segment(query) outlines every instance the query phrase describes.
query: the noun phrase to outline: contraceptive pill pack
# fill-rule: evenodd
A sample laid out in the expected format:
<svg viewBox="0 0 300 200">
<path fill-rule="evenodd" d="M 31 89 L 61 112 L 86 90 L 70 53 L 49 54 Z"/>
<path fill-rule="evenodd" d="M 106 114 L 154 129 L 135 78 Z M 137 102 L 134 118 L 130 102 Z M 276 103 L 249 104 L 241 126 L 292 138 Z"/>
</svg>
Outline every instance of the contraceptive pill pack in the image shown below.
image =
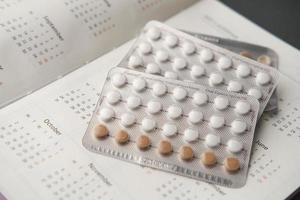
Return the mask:
<svg viewBox="0 0 300 200">
<path fill-rule="evenodd" d="M 211 43 L 241 55 L 248 58 L 277 69 L 279 68 L 279 58 L 277 53 L 273 50 L 267 47 L 259 45 L 244 42 L 230 39 L 222 38 L 220 37 L 193 32 L 182 30 L 182 31 L 187 33 L 193 36 Z M 266 112 L 272 112 L 276 113 L 278 110 L 278 99 L 277 95 L 276 90 L 275 90 L 269 100 L 269 101 L 264 110 Z"/>
<path fill-rule="evenodd" d="M 208 42 L 179 31 L 164 24 L 153 21 L 147 24 L 136 41 L 133 46 L 123 60 L 121 61 L 120 66 L 152 74 L 163 76 L 167 78 L 195 82 L 195 83 L 232 92 L 247 94 L 253 96 L 259 100 L 260 106 L 259 117 L 262 113 L 276 87 L 278 80 L 278 71 L 275 69 L 263 64 L 250 59 L 246 57 L 235 53 Z"/>
<path fill-rule="evenodd" d="M 85 148 L 91 151 L 126 161 L 197 179 L 224 186 L 235 188 L 243 186 L 246 180 L 254 132 L 259 111 L 259 103 L 257 99 L 251 96 L 226 91 L 193 83 L 175 80 L 124 68 L 113 68 L 109 73 L 102 89 L 99 100 L 82 142 Z"/>
</svg>

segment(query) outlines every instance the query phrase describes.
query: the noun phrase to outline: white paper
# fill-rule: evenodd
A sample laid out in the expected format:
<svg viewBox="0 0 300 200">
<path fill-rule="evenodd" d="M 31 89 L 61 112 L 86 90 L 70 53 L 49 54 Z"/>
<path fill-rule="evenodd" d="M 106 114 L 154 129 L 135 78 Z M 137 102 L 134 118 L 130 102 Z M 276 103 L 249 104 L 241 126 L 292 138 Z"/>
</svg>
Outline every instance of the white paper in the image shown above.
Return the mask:
<svg viewBox="0 0 300 200">
<path fill-rule="evenodd" d="M 0 166 L 0 191 L 9 199 L 58 199 L 55 191 L 47 186 L 49 175 L 55 175 L 55 171 L 64 167 L 72 176 L 63 175 L 63 181 L 56 185 L 67 188 L 67 182 L 77 181 L 81 184 L 86 183 L 81 180 L 81 172 L 88 172 L 87 178 L 95 177 L 101 188 L 99 191 L 111 195 L 116 199 L 222 199 L 284 199 L 300 185 L 300 180 L 297 175 L 300 162 L 299 149 L 300 130 L 299 97 L 300 85 L 283 74 L 278 88 L 280 112 L 275 116 L 263 115 L 257 129 L 251 168 L 246 186 L 239 189 L 231 189 L 219 187 L 187 178 L 127 163 L 89 152 L 82 147 L 81 141 L 98 97 L 97 97 L 109 69 L 117 65 L 133 42 L 129 42 L 63 78 L 5 108 L 0 111 L 0 157 L 2 162 Z M 219 33 L 219 36 L 226 36 L 223 32 L 217 31 L 208 23 L 203 23 L 202 13 L 208 13 L 211 19 L 223 19 L 222 23 L 227 26 L 233 25 L 231 21 L 225 22 L 227 15 L 233 20 L 242 22 L 243 30 L 236 28 L 234 34 L 242 38 L 248 27 L 259 34 L 256 43 L 263 43 L 263 38 L 272 38 L 267 40 L 271 46 L 280 46 L 279 57 L 281 58 L 280 69 L 294 78 L 293 71 L 283 67 L 290 63 L 297 63 L 300 53 L 289 46 L 250 23 L 218 2 L 208 0 L 202 1 L 171 19 L 168 23 L 192 31 L 206 30 L 205 33 Z M 58 194 L 66 199 L 77 199 L 84 195 L 84 199 L 95 199 L 91 196 L 86 196 L 85 192 L 90 194 L 95 186 L 94 182 L 81 190 L 75 185 L 70 186 L 70 190 L 58 190 Z M 39 148 L 47 150 L 26 163 L 21 159 L 29 157 L 35 151 L 23 152 L 23 148 L 30 148 L 31 144 L 41 143 Z M 29 141 L 25 144 L 26 137 L 20 137 L 28 132 L 33 135 L 27 138 L 35 138 L 33 142 Z M 72 198 L 71 194 L 67 198 L 66 193 L 71 193 L 75 189 L 78 193 Z M 74 160 L 83 167 L 83 171 L 78 170 Z M 95 175 L 91 162 L 101 175 Z M 297 55 L 287 60 L 286 55 L 291 53 Z M 14 134 L 14 129 L 22 127 L 25 127 Z M 44 157 L 48 158 L 40 164 L 39 160 Z M 54 176 L 56 181 L 61 176 Z M 7 134 L 8 128 L 12 135 Z M 34 168 L 29 168 L 30 163 Z M 112 184 L 107 186 L 107 181 Z M 15 146 L 19 148 L 11 150 Z M 19 142 L 22 146 L 18 147 Z"/>
<path fill-rule="evenodd" d="M 143 26 L 150 19 L 155 19 L 164 20 L 195 2 L 196 0 L 181 1 L 177 0 L 172 1 L 142 0 L 127 1 L 111 0 L 36 0 L 1 0 L 0 5 L 0 106 L 1 107 L 55 80 L 102 55 L 104 53 L 118 46 L 134 36 L 137 30 Z"/>
</svg>

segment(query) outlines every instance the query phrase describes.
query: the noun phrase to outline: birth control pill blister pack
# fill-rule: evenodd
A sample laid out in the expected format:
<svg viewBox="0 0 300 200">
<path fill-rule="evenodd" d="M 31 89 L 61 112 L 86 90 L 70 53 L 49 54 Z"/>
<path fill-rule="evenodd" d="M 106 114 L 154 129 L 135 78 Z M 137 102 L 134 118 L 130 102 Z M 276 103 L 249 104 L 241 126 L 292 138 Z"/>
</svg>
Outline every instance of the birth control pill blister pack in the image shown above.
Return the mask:
<svg viewBox="0 0 300 200">
<path fill-rule="evenodd" d="M 176 79 L 187 81 L 191 81 L 199 84 L 233 92 L 251 95 L 257 98 L 260 103 L 259 117 L 261 115 L 273 92 L 277 85 L 279 76 L 277 70 L 213 44 L 194 37 L 158 22 L 152 21 L 145 26 L 137 40 L 129 52 L 121 62 L 120 66 L 133 69 L 144 72 L 163 76 L 167 78 Z"/>
<path fill-rule="evenodd" d="M 126 161 L 197 179 L 224 186 L 235 188 L 243 186 L 246 180 L 252 143 L 259 109 L 259 103 L 257 99 L 251 96 L 221 90 L 189 82 L 179 81 L 124 68 L 113 68 L 109 73 L 101 92 L 100 97 L 87 130 L 83 138 L 83 146 L 91 151 Z"/>
<path fill-rule="evenodd" d="M 193 36 L 211 43 L 229 50 L 246 57 L 257 61 L 263 64 L 267 65 L 276 69 L 278 69 L 279 61 L 278 54 L 273 50 L 267 47 L 262 46 L 239 41 L 235 40 L 218 37 L 209 35 L 181 30 Z M 277 91 L 274 91 L 267 104 L 264 111 L 271 112 L 277 112 L 278 110 L 278 98 L 276 92 Z"/>
</svg>

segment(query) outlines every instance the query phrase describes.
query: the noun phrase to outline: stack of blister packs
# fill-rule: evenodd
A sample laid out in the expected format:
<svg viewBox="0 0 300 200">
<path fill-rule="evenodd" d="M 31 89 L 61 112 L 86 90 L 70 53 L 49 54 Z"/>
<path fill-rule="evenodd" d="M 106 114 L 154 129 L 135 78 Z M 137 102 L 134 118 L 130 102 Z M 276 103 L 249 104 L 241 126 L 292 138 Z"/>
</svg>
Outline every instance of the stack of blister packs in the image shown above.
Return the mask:
<svg viewBox="0 0 300 200">
<path fill-rule="evenodd" d="M 122 160 L 197 179 L 229 187 L 235 188 L 243 186 L 246 181 L 254 133 L 257 121 L 267 106 L 268 110 L 276 110 L 276 97 L 273 93 L 278 82 L 278 70 L 267 65 L 277 66 L 277 58 L 275 53 L 268 49 L 254 45 L 202 35 L 191 35 L 177 30 L 158 22 L 150 22 L 143 29 L 134 44 L 118 67 L 112 69 L 109 73 L 104 84 L 99 100 L 83 140 L 83 144 L 88 150 Z M 272 105 L 267 105 L 272 96 Z"/>
</svg>

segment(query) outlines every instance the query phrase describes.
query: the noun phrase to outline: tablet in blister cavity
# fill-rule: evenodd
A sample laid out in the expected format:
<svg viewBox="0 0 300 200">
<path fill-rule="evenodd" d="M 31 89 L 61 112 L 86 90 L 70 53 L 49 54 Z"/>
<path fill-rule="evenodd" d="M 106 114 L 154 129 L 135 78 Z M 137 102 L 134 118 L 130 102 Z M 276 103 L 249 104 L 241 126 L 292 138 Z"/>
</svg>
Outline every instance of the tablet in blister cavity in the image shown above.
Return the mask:
<svg viewBox="0 0 300 200">
<path fill-rule="evenodd" d="M 253 96 L 259 100 L 260 104 L 260 109 L 259 116 L 261 115 L 278 82 L 278 71 L 272 68 L 217 46 L 184 33 L 158 22 L 150 22 L 145 26 L 137 40 L 129 52 L 121 63 L 121 66 L 169 78 L 195 82 L 199 84 L 238 93 L 247 94 Z"/>
<path fill-rule="evenodd" d="M 109 73 L 100 95 L 97 105 L 83 140 L 83 144 L 88 150 L 126 161 L 201 180 L 233 188 L 244 186 L 246 180 L 252 143 L 260 103 L 253 97 L 221 90 L 189 82 L 174 80 L 124 68 L 114 68 Z"/>
<path fill-rule="evenodd" d="M 193 36 L 209 42 L 212 43 L 241 55 L 246 57 L 257 61 L 274 68 L 278 70 L 278 65 L 279 59 L 277 53 L 273 50 L 267 47 L 262 46 L 239 41 L 235 40 L 217 37 L 215 36 L 198 33 L 181 30 Z M 271 112 L 275 112 L 275 114 L 278 110 L 278 98 L 275 90 L 270 98 L 268 103 L 266 106 L 264 111 Z"/>
</svg>

